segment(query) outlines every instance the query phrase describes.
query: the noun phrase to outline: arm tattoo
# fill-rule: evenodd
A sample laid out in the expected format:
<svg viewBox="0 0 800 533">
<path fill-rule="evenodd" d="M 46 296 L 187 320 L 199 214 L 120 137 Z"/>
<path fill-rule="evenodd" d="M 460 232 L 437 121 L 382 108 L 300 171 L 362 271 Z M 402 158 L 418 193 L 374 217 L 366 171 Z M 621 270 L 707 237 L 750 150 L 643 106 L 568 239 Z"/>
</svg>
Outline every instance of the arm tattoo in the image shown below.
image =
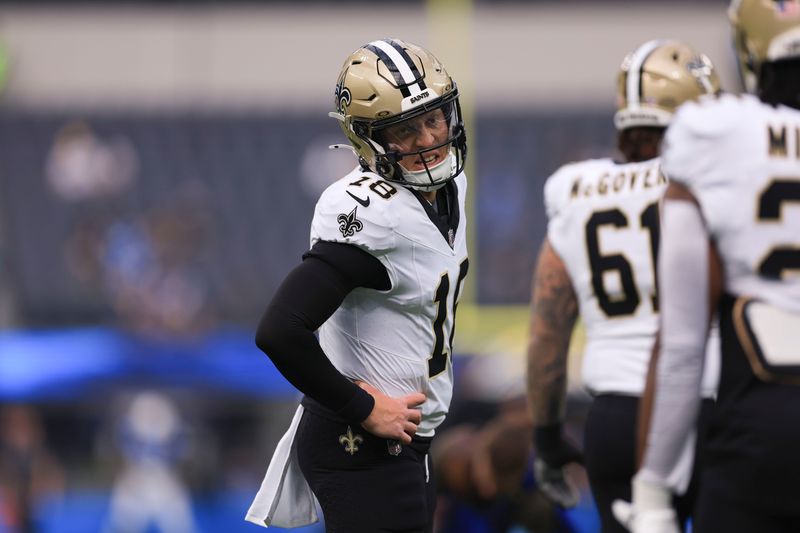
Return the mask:
<svg viewBox="0 0 800 533">
<path fill-rule="evenodd" d="M 546 239 L 541 248 L 533 281 L 532 303 L 527 358 L 528 363 L 527 382 L 528 399 L 535 425 L 540 426 L 560 422 L 563 416 L 567 381 L 567 360 L 570 338 L 577 317 L 578 303 L 571 281 L 564 265 Z"/>
</svg>

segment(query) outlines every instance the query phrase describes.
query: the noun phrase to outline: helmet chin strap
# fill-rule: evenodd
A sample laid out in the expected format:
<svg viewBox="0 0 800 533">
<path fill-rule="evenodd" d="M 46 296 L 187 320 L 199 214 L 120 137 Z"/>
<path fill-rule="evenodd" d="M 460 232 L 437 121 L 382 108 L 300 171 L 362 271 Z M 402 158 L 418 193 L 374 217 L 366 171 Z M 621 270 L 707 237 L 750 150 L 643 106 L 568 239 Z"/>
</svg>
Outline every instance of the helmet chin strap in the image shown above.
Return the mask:
<svg viewBox="0 0 800 533">
<path fill-rule="evenodd" d="M 447 180 L 452 176 L 455 171 L 457 164 L 456 157 L 449 151 L 447 156 L 444 160 L 429 168 L 416 171 L 410 171 L 399 165 L 407 185 L 412 188 L 422 191 L 428 192 L 437 190 L 444 186 Z M 431 180 L 442 183 L 437 183 L 431 184 Z"/>
</svg>

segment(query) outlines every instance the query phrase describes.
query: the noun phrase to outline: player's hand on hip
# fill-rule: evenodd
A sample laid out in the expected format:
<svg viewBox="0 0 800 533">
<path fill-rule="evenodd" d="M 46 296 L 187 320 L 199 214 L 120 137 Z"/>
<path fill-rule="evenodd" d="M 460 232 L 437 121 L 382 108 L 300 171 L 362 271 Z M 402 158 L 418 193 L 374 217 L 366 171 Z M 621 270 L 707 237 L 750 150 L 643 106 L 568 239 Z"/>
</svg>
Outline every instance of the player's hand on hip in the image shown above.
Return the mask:
<svg viewBox="0 0 800 533">
<path fill-rule="evenodd" d="M 580 493 L 575 485 L 566 474 L 566 466 L 571 463 L 583 463 L 582 453 L 566 439 L 562 433 L 560 423 L 549 426 L 535 428 L 534 437 L 536 452 L 534 463 L 534 475 L 538 484 L 542 491 L 551 501 L 565 508 L 570 508 L 576 506 L 580 499 Z"/>
<path fill-rule="evenodd" d="M 423 393 L 412 393 L 396 398 L 385 395 L 378 388 L 363 382 L 357 381 L 356 384 L 373 396 L 375 403 L 370 415 L 362 422 L 362 426 L 371 433 L 379 437 L 398 440 L 404 444 L 409 444 L 416 433 L 418 425 L 421 421 L 421 411 L 417 408 L 427 399 Z"/>
<path fill-rule="evenodd" d="M 678 533 L 682 531 L 679 525 L 676 513 L 671 504 L 672 496 L 670 490 L 642 480 L 638 475 L 633 478 L 632 487 L 633 501 L 629 503 L 622 500 L 613 501 L 612 510 L 615 518 L 632 533 Z"/>
</svg>

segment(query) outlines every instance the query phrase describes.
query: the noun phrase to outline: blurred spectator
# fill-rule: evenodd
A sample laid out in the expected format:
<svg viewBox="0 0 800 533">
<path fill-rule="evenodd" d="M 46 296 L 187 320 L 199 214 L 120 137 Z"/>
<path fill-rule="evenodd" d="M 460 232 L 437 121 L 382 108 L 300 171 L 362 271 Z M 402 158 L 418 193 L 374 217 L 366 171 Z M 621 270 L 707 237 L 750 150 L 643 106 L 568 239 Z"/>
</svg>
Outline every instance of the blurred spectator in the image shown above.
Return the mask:
<svg viewBox="0 0 800 533">
<path fill-rule="evenodd" d="M 520 527 L 533 532 L 562 532 L 571 531 L 561 518 L 556 508 L 538 490 L 531 474 L 531 425 L 523 403 L 518 403 L 519 408 L 503 411 L 480 428 L 467 423 L 452 427 L 440 435 L 434 454 L 433 464 L 436 469 L 442 494 L 438 519 L 438 533 L 504 533 Z"/>
<path fill-rule="evenodd" d="M 101 139 L 94 133 L 89 124 L 83 121 L 73 121 L 64 126 L 57 134 L 46 160 L 46 173 L 49 185 L 58 196 L 67 201 L 103 200 L 123 192 L 133 182 L 138 166 L 138 157 L 131 143 L 125 138 L 117 138 L 109 140 Z"/>
<path fill-rule="evenodd" d="M 437 472 L 440 494 L 436 521 L 438 533 L 573 533 L 596 530 L 596 511 L 592 506 L 585 474 L 579 468 L 572 472 L 587 504 L 579 509 L 565 511 L 555 506 L 539 491 L 532 470 L 532 433 L 531 420 L 525 403 L 523 373 L 518 358 L 506 355 L 457 357 L 455 394 L 447 421 L 437 432 L 437 442 L 432 451 L 432 463 Z M 584 398 L 570 397 L 568 432 L 582 427 L 586 409 Z"/>
<path fill-rule="evenodd" d="M 23 533 L 36 531 L 36 507 L 46 498 L 60 494 L 64 487 L 64 480 L 61 466 L 45 445 L 45 437 L 42 424 L 38 414 L 33 407 L 22 405 L 9 405 L 0 410 L 0 526 L 5 526 L 9 531 Z"/>
<path fill-rule="evenodd" d="M 210 285 L 198 264 L 208 250 L 210 227 L 206 186 L 200 180 L 184 180 L 169 192 L 158 197 L 159 205 L 133 209 L 127 194 L 133 190 L 139 168 L 139 157 L 132 143 L 125 137 L 104 138 L 96 134 L 86 121 L 72 121 L 59 131 L 47 156 L 46 167 L 47 181 L 52 192 L 66 203 L 74 205 L 80 217 L 73 229 L 66 248 L 66 262 L 73 275 L 80 281 L 92 287 L 115 313 L 124 327 L 152 336 L 167 335 L 191 335 L 207 331 L 215 323 L 210 300 Z"/>
<path fill-rule="evenodd" d="M 191 335 L 208 331 L 215 322 L 209 283 L 197 266 L 207 245 L 210 225 L 203 207 L 203 190 L 183 189 L 166 206 L 146 213 L 132 220 L 116 220 L 107 227 L 98 251 L 105 291 L 124 326 L 149 335 Z"/>
<path fill-rule="evenodd" d="M 131 402 L 118 430 L 117 443 L 123 458 L 123 465 L 114 482 L 109 512 L 104 531 L 108 533 L 144 533 L 154 527 L 162 533 L 190 533 L 197 530 L 192 512 L 190 494 L 177 469 L 179 462 L 186 458 L 188 450 L 185 425 L 174 403 L 164 395 L 154 392 L 144 392 L 136 395 Z"/>
<path fill-rule="evenodd" d="M 211 285 L 201 264 L 210 252 L 210 222 L 207 212 L 205 187 L 197 181 L 185 183 L 165 199 L 164 205 L 133 215 L 125 215 L 102 209 L 91 210 L 75 228 L 67 247 L 67 263 L 76 278 L 95 287 L 107 302 L 124 328 L 152 336 L 191 336 L 209 331 L 216 322 L 216 313 L 212 300 Z"/>
</svg>

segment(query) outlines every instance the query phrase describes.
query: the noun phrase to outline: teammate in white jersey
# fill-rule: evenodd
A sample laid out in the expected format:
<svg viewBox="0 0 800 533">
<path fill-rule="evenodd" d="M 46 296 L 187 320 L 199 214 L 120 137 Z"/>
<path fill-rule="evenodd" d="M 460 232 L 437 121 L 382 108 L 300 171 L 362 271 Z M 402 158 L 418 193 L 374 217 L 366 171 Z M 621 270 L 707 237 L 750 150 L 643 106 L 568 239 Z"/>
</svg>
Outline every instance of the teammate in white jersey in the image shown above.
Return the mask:
<svg viewBox="0 0 800 533">
<path fill-rule="evenodd" d="M 291 383 L 305 394 L 283 452 L 277 452 L 247 519 L 260 524 L 292 526 L 311 522 L 313 511 L 297 519 L 307 487 L 282 472 L 300 472 L 320 503 L 328 532 L 431 531 L 435 496 L 428 450 L 437 426 L 445 419 L 451 399 L 453 378 L 451 359 L 455 312 L 467 270 L 465 199 L 467 184 L 464 173 L 466 141 L 455 83 L 432 53 L 402 40 L 386 39 L 369 42 L 352 53 L 344 63 L 335 92 L 336 111 L 329 114 L 339 121 L 360 165 L 326 189 L 317 203 L 311 227 L 311 248 L 275 294 L 259 325 L 256 342 Z M 278 487 L 298 495 L 283 500 Z"/>
<path fill-rule="evenodd" d="M 695 533 L 800 532 L 800 237 L 800 55 L 800 1 L 741 0 L 732 2 L 729 12 L 745 86 L 757 95 L 727 96 L 681 107 L 666 135 L 662 166 L 671 181 L 664 200 L 659 278 L 662 300 L 662 320 L 657 378 L 644 462 L 633 482 L 634 507 L 620 502 L 614 510 L 637 533 L 676 532 L 675 515 L 668 503 L 675 488 L 669 477 L 684 439 L 695 421 L 703 360 L 703 344 L 711 314 L 718 309 L 722 346 L 721 371 L 717 402 L 710 418 L 705 467 L 695 515 Z"/>
<path fill-rule="evenodd" d="M 659 170 L 659 151 L 663 133 L 679 103 L 720 90 L 717 76 L 709 59 L 682 42 L 658 39 L 645 43 L 624 59 L 618 78 L 618 110 L 615 116 L 619 149 L 626 160 L 598 159 L 565 165 L 547 180 L 544 191 L 548 226 L 534 275 L 528 363 L 528 396 L 534 420 L 535 468 L 540 486 L 558 503 L 568 507 L 578 502 L 575 490 L 566 481 L 563 468 L 567 463 L 582 461 L 581 455 L 561 434 L 566 391 L 568 346 L 575 321 L 579 312 L 586 329 L 587 341 L 583 356 L 582 383 L 594 398 L 586 423 L 584 453 L 591 489 L 600 514 L 603 532 L 625 531 L 610 512 L 613 500 L 630 495 L 630 481 L 635 471 L 635 437 L 637 410 L 657 329 L 659 306 L 654 267 L 659 241 L 659 200 L 667 184 Z M 714 391 L 712 371 L 705 392 L 710 398 Z M 689 513 L 690 498 L 686 498 L 684 513 Z"/>
</svg>

